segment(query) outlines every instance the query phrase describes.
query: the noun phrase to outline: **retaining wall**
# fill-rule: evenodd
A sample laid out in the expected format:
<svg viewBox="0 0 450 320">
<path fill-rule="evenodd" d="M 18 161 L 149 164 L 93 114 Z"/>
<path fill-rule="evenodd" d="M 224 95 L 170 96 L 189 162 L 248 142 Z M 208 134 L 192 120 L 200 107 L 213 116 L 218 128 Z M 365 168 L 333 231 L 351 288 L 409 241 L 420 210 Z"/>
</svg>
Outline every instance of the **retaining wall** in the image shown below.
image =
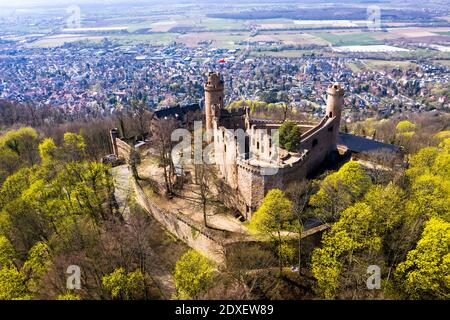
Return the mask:
<svg viewBox="0 0 450 320">
<path fill-rule="evenodd" d="M 189 246 L 194 249 L 202 253 L 206 256 L 220 264 L 225 264 L 225 249 L 221 242 L 208 230 L 199 227 L 198 224 L 187 217 L 175 212 L 169 212 L 151 203 L 141 186 L 135 181 L 133 181 L 137 203 L 140 205 L 149 213 L 170 232 Z"/>
</svg>

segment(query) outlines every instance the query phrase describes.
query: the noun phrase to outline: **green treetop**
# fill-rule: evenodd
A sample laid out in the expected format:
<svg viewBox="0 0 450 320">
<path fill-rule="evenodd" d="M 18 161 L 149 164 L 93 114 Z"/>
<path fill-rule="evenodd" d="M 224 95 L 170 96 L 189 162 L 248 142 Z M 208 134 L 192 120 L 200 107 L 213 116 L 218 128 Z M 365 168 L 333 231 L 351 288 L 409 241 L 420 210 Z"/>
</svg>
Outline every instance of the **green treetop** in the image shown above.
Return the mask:
<svg viewBox="0 0 450 320">
<path fill-rule="evenodd" d="M 181 298 L 191 298 L 196 299 L 199 295 L 207 290 L 212 284 L 214 272 L 214 266 L 212 262 L 199 253 L 194 250 L 191 250 L 186 253 L 177 261 L 174 274 L 175 286 Z"/>
<path fill-rule="evenodd" d="M 296 123 L 292 121 L 285 121 L 279 129 L 279 146 L 289 151 L 298 151 L 300 147 L 301 137 L 300 129 Z"/>
</svg>

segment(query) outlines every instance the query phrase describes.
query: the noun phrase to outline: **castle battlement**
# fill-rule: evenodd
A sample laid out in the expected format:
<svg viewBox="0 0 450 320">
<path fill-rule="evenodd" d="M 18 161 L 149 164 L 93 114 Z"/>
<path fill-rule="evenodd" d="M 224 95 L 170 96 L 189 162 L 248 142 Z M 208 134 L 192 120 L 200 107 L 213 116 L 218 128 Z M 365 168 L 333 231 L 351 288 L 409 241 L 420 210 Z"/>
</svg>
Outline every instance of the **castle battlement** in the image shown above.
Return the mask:
<svg viewBox="0 0 450 320">
<path fill-rule="evenodd" d="M 340 84 L 336 83 L 335 83 L 331 85 L 330 85 L 327 90 L 327 94 L 331 96 L 338 97 L 343 97 L 345 93 L 345 91 Z"/>
</svg>

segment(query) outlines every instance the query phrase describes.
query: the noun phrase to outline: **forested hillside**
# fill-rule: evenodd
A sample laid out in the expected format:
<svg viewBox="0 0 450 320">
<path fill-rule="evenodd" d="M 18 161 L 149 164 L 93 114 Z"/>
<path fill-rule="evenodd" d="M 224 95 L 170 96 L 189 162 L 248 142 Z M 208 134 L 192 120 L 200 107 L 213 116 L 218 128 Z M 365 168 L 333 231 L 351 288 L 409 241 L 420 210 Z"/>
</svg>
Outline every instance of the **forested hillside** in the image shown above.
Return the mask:
<svg viewBox="0 0 450 320">
<path fill-rule="evenodd" d="M 50 138 L 44 130 L 25 127 L 4 130 L 0 137 L 0 299 L 155 299 L 165 297 L 148 264 L 156 243 L 158 247 L 170 246 L 172 265 L 168 267 L 173 276 L 175 294 L 171 298 L 241 298 L 300 299 L 304 298 L 347 299 L 448 299 L 450 290 L 450 134 L 447 115 L 370 122 L 354 125 L 346 130 L 371 136 L 402 146 L 405 154 L 403 161 L 384 161 L 384 165 L 374 170 L 368 170 L 358 161 L 349 161 L 335 171 L 326 173 L 314 180 L 290 185 L 285 192 L 276 189 L 269 192 L 249 225 L 257 237 L 263 237 L 270 244 L 264 248 L 252 246 L 230 254 L 226 268 L 219 268 L 202 256 L 192 251 L 182 254 L 186 250 L 178 244 L 155 231 L 157 224 L 130 201 L 131 213 L 126 222 L 115 200 L 115 189 L 110 167 L 99 162 L 89 152 L 89 144 L 80 133 L 67 132 L 59 139 Z M 308 255 L 299 251 L 301 240 L 292 235 L 301 234 L 305 222 L 312 217 L 330 225 L 330 229 L 324 233 L 321 244 Z M 81 290 L 68 290 L 66 286 L 66 269 L 71 265 L 81 266 L 83 273 Z M 367 290 L 368 266 L 380 267 L 381 287 L 375 290 Z M 295 272 L 290 267 L 298 265 L 299 269 Z"/>
<path fill-rule="evenodd" d="M 158 298 L 161 294 L 145 270 L 145 257 L 151 236 L 149 219 L 135 209 L 126 226 L 114 199 L 114 188 L 110 167 L 88 159 L 85 143 L 81 135 L 66 132 L 61 144 L 57 145 L 51 138 L 42 139 L 34 129 L 22 128 L 5 133 L 0 139 L 1 174 L 0 203 L 0 299 L 70 299 L 89 298 L 93 299 L 122 298 Z M 75 292 L 66 292 L 66 269 L 71 265 L 76 265 L 83 269 L 83 289 Z M 122 266 L 131 271 L 126 274 Z M 140 242 L 135 240 L 144 237 Z"/>
</svg>

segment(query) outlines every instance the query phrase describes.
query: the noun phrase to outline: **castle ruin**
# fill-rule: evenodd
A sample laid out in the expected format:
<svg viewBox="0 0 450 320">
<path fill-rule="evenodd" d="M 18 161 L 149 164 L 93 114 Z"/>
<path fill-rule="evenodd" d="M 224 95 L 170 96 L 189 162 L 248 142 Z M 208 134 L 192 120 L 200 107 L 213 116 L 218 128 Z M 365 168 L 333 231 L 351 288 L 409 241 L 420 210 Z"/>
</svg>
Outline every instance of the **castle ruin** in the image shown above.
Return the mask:
<svg viewBox="0 0 450 320">
<path fill-rule="evenodd" d="M 319 123 L 312 125 L 308 123 L 297 122 L 301 135 L 300 149 L 290 152 L 279 147 L 276 135 L 271 134 L 279 129 L 283 122 L 269 119 L 260 119 L 252 117 L 248 107 L 231 110 L 224 108 L 224 83 L 219 74 L 210 71 L 205 87 L 205 118 L 208 140 L 214 144 L 214 159 L 220 176 L 233 191 L 234 195 L 229 199 L 223 194 L 224 203 L 236 209 L 249 221 L 267 193 L 270 189 L 276 188 L 283 189 L 289 183 L 302 180 L 319 168 L 328 157 L 336 153 L 341 115 L 344 104 L 344 89 L 338 84 L 334 84 L 328 87 L 326 114 Z"/>
</svg>

